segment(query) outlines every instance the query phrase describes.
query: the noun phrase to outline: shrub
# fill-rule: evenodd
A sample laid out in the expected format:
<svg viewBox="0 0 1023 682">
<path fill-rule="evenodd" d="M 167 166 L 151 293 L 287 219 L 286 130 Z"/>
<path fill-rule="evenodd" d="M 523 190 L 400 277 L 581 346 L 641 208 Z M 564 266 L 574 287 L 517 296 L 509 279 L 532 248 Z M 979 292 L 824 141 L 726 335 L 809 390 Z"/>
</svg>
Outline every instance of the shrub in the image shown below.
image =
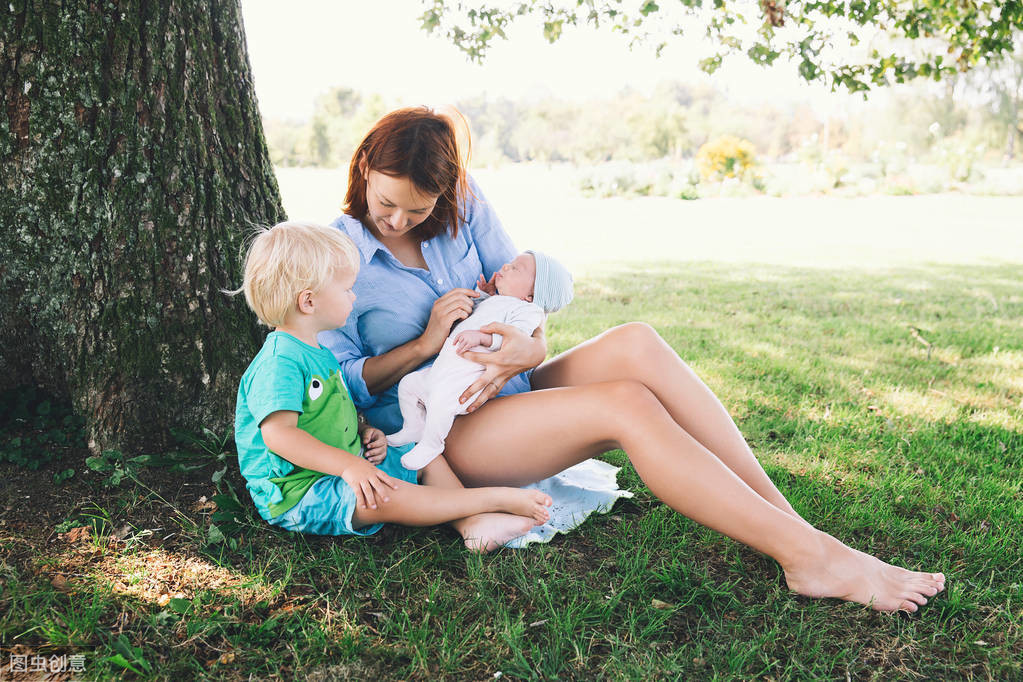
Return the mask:
<svg viewBox="0 0 1023 682">
<path fill-rule="evenodd" d="M 697 153 L 697 162 L 701 175 L 705 179 L 746 178 L 755 164 L 755 150 L 753 144 L 747 140 L 728 135 L 710 141 L 701 146 Z"/>
<path fill-rule="evenodd" d="M 0 424 L 0 462 L 9 462 L 33 470 L 37 470 L 52 460 L 57 459 L 70 448 L 85 448 L 84 420 L 74 415 L 69 402 L 47 394 L 34 387 L 24 386 L 0 391 L 0 412 L 6 416 Z"/>
</svg>

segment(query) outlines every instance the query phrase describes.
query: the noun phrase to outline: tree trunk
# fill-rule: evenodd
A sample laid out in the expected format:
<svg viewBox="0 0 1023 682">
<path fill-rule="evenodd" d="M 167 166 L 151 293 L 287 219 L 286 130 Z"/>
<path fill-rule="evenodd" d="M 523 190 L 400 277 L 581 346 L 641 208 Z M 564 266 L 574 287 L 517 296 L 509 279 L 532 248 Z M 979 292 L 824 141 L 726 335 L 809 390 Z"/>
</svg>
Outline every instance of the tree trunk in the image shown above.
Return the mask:
<svg viewBox="0 0 1023 682">
<path fill-rule="evenodd" d="M 68 396 L 87 422 L 90 449 L 150 450 L 166 446 L 169 427 L 226 429 L 231 422 L 238 378 L 263 337 L 243 302 L 220 292 L 240 285 L 240 249 L 250 225 L 274 223 L 284 215 L 257 108 L 237 0 L 63 2 L 15 0 L 0 15 L 0 236 L 5 254 L 0 261 L 0 378 L 6 386 L 34 383 Z"/>
</svg>

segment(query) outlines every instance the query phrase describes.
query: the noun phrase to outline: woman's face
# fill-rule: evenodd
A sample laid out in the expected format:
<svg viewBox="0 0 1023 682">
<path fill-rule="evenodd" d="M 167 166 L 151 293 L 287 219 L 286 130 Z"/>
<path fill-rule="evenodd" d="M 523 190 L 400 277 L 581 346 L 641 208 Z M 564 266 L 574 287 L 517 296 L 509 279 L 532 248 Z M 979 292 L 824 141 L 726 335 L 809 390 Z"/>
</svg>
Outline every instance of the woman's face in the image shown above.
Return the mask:
<svg viewBox="0 0 1023 682">
<path fill-rule="evenodd" d="M 432 213 L 439 196 L 423 194 L 408 177 L 395 177 L 371 170 L 366 174 L 367 190 L 368 220 L 383 239 L 402 236 L 423 222 Z"/>
</svg>

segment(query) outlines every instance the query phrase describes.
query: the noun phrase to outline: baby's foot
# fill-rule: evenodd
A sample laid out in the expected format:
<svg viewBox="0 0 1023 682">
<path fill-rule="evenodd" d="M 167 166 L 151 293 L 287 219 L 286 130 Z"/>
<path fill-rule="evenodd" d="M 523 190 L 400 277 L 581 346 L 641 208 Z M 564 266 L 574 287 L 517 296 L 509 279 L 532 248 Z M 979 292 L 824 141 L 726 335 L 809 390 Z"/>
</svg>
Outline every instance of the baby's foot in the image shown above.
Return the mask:
<svg viewBox="0 0 1023 682">
<path fill-rule="evenodd" d="M 868 605 L 876 610 L 885 611 L 903 610 L 915 612 L 933 596 L 944 589 L 945 578 L 943 574 L 916 572 L 888 564 L 872 556 L 852 549 L 830 536 L 822 533 L 822 553 L 814 559 L 799 565 L 785 568 L 786 581 L 790 589 L 800 594 L 815 597 L 833 597 Z"/>
<path fill-rule="evenodd" d="M 512 539 L 523 535 L 536 525 L 532 518 L 503 513 L 483 513 L 475 515 L 463 520 L 458 529 L 464 539 L 465 545 L 471 551 L 482 553 L 490 552 Z"/>
<path fill-rule="evenodd" d="M 509 513 L 532 518 L 536 525 L 542 525 L 550 519 L 550 513 L 548 509 L 552 504 L 552 500 L 550 496 L 537 490 L 516 488 L 502 488 L 503 497 L 500 509 Z"/>
</svg>

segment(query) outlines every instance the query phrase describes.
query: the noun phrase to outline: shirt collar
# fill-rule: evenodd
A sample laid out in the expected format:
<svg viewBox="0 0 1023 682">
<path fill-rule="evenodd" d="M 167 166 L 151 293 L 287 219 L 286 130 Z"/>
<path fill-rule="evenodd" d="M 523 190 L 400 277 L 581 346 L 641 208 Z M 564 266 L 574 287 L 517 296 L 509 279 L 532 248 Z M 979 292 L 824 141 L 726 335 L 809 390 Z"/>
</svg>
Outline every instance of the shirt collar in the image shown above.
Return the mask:
<svg viewBox="0 0 1023 682">
<path fill-rule="evenodd" d="M 336 222 L 336 226 L 340 227 L 342 222 L 347 227 L 346 231 L 356 246 L 359 250 L 365 264 L 369 263 L 376 252 L 384 246 L 359 220 L 344 213 Z"/>
</svg>

